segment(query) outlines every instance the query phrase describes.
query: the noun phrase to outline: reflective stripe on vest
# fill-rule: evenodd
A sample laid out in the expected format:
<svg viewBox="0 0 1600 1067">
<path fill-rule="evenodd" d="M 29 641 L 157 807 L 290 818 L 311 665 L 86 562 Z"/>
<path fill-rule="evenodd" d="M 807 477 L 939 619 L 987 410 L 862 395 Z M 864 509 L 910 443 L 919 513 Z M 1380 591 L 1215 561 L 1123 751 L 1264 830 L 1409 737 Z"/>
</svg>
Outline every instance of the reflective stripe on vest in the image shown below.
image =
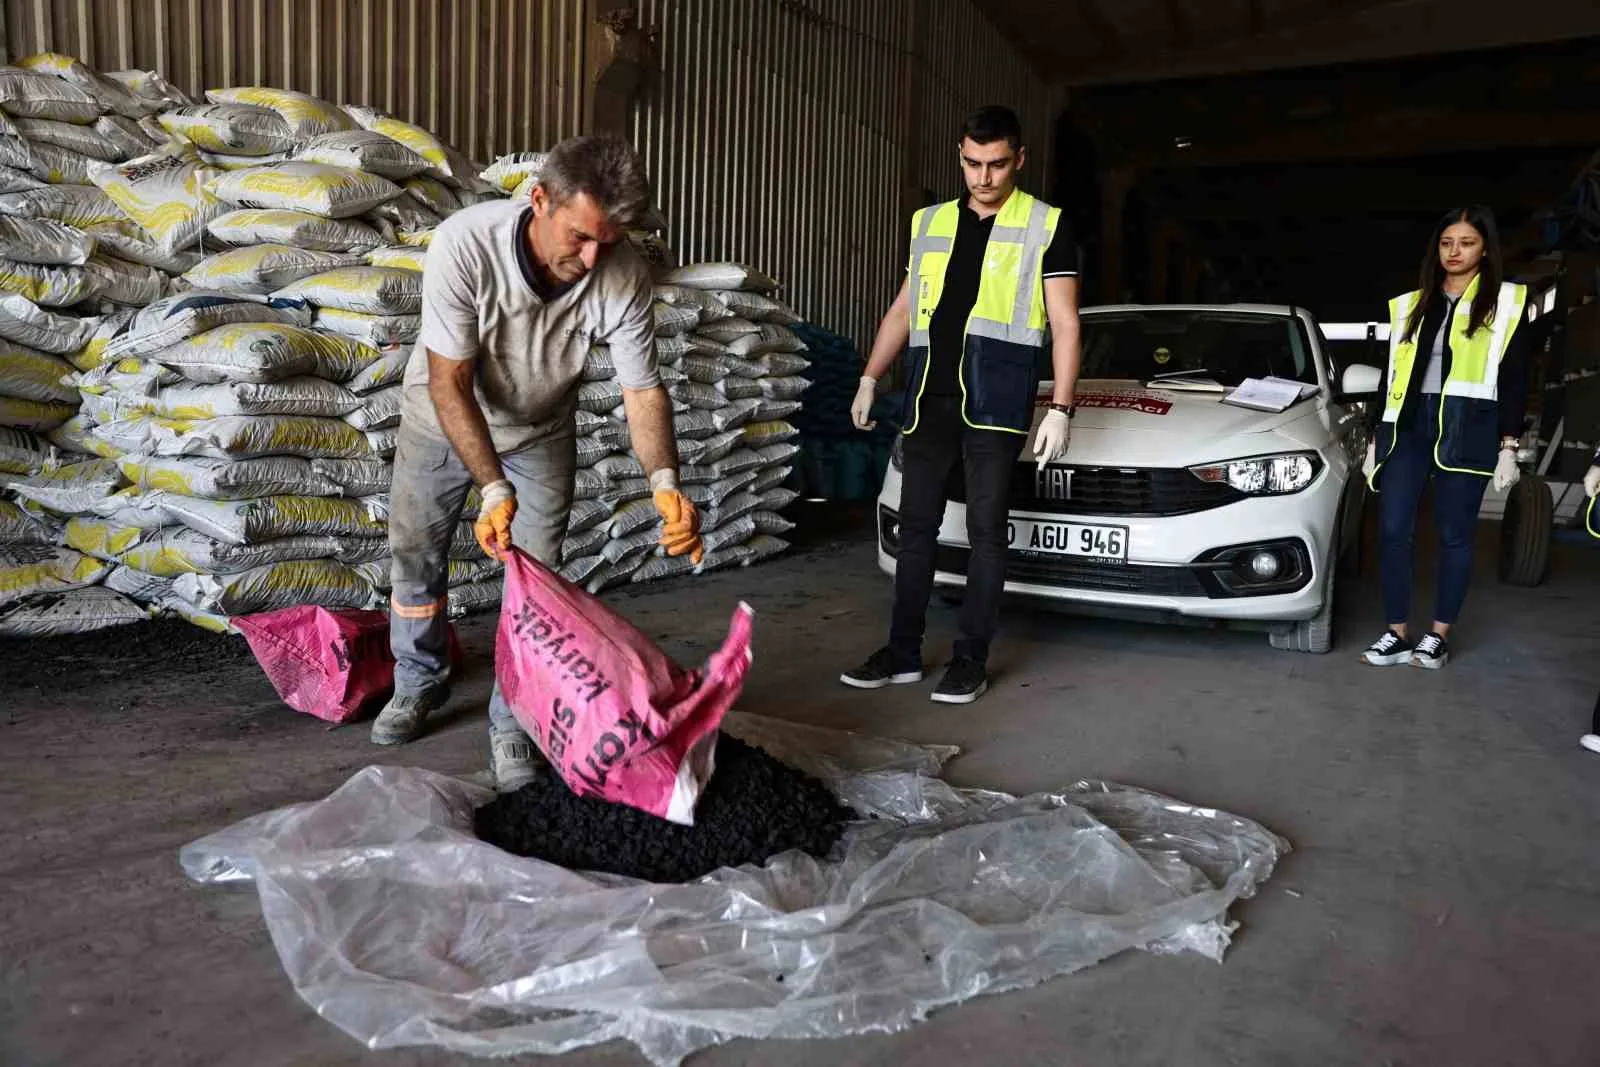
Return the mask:
<svg viewBox="0 0 1600 1067">
<path fill-rule="evenodd" d="M 958 376 L 966 397 L 967 338 L 986 339 L 1039 349 L 1046 344 L 1048 322 L 1041 279 L 1042 257 L 1053 238 L 1060 212 L 1021 190 L 1014 190 L 995 218 L 985 249 L 977 297 L 965 327 Z M 926 350 L 930 344 L 929 326 L 944 290 L 948 265 L 960 219 L 961 202 L 953 201 L 918 210 L 913 219 L 910 259 L 910 347 Z M 929 367 L 925 359 L 922 381 L 913 383 L 918 411 Z M 964 411 L 968 425 L 984 426 Z M 916 427 L 915 413 L 907 432 Z"/>
<path fill-rule="evenodd" d="M 1480 279 L 1475 277 L 1458 301 L 1451 322 L 1440 327 L 1448 330 L 1451 365 L 1448 379 L 1443 384 L 1442 395 L 1497 400 L 1499 367 L 1514 331 L 1521 318 L 1526 298 L 1526 287 L 1513 283 L 1501 284 L 1493 321 L 1469 337 L 1467 331 Z M 1390 363 L 1383 422 L 1397 422 L 1404 405 L 1418 353 L 1415 338 L 1404 340 L 1406 324 L 1421 294 L 1413 291 L 1391 300 Z"/>
<path fill-rule="evenodd" d="M 1493 320 L 1469 336 L 1467 331 L 1481 278 L 1475 277 L 1461 296 L 1449 321 L 1440 324 L 1447 331 L 1451 357 L 1449 375 L 1442 385 L 1434 459 L 1440 469 L 1488 476 L 1493 471 L 1453 463 L 1465 446 L 1458 436 L 1451 437 L 1447 426 L 1459 427 L 1463 404 L 1473 401 L 1497 401 L 1500 365 L 1523 315 L 1527 296 L 1526 286 L 1514 283 L 1501 283 Z M 1390 300 L 1389 370 L 1381 422 L 1387 424 L 1388 448 L 1377 458 L 1368 486 L 1377 489 L 1377 473 L 1393 450 L 1398 432 L 1398 422 L 1407 401 L 1416 362 L 1420 355 L 1415 338 L 1404 339 L 1409 319 L 1422 294 L 1415 290 Z"/>
</svg>

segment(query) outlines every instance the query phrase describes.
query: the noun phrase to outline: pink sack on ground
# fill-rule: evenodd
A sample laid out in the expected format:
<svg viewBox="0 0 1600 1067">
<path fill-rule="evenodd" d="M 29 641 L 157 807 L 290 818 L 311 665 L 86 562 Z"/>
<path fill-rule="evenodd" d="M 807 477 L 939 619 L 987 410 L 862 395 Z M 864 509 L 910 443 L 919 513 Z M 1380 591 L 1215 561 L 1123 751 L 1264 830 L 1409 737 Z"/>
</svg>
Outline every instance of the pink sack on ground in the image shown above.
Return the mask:
<svg viewBox="0 0 1600 1067">
<path fill-rule="evenodd" d="M 751 660 L 752 610 L 740 603 L 725 641 L 699 672 L 683 669 L 617 613 L 515 549 L 507 563 L 506 584 L 497 638 L 496 673 L 502 695 L 517 719 L 575 793 L 626 804 L 677 823 L 692 826 L 694 806 L 714 770 L 714 749 L 720 723 L 739 695 Z"/>
<path fill-rule="evenodd" d="M 333 723 L 343 723 L 355 717 L 366 703 L 393 690 L 394 659 L 390 647 L 388 613 L 377 610 L 332 610 L 307 604 L 277 611 L 233 618 L 234 625 L 243 634 L 272 685 L 284 702 L 294 709 Z M 462 656 L 453 626 L 448 633 L 451 663 L 459 664 Z"/>
</svg>

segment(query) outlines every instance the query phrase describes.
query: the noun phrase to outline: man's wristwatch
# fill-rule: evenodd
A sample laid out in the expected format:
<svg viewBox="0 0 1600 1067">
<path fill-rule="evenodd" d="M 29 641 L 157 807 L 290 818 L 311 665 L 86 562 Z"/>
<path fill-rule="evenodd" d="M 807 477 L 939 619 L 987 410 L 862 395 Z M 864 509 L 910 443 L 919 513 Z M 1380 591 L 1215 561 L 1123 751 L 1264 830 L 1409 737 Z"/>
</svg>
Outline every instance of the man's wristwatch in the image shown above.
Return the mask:
<svg viewBox="0 0 1600 1067">
<path fill-rule="evenodd" d="M 1075 415 L 1076 404 L 1063 404 L 1051 402 L 1047 405 L 1049 409 L 1063 414 L 1070 419 Z"/>
<path fill-rule="evenodd" d="M 1502 437 L 1500 444 L 1500 450 L 1517 450 L 1520 445 L 1520 439 L 1509 437 Z"/>
</svg>

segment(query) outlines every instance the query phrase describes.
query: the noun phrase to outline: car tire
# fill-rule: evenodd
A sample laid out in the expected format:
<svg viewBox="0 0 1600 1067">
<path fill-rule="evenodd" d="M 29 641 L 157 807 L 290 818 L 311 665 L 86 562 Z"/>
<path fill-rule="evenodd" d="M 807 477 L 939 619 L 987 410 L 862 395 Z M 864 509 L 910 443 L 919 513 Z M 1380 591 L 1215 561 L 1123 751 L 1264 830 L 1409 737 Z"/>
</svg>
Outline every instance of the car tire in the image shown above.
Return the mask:
<svg viewBox="0 0 1600 1067">
<path fill-rule="evenodd" d="M 1339 556 L 1339 567 L 1341 575 L 1348 579 L 1358 579 L 1365 568 L 1367 541 L 1365 525 L 1367 493 L 1363 492 L 1358 495 L 1354 506 L 1359 513 L 1353 524 L 1347 524 L 1341 516 L 1339 528 L 1353 531 L 1354 535 L 1348 544 L 1342 544 Z"/>
<path fill-rule="evenodd" d="M 1325 570 L 1327 581 L 1323 605 L 1317 614 L 1310 619 L 1298 621 L 1283 629 L 1269 631 L 1269 640 L 1273 648 L 1284 651 L 1318 654 L 1326 654 L 1332 650 L 1334 635 L 1334 618 L 1340 553 L 1336 545 L 1329 557 L 1329 562 Z"/>
<path fill-rule="evenodd" d="M 1524 474 L 1508 494 L 1502 523 L 1499 571 L 1501 580 L 1509 585 L 1531 587 L 1541 585 L 1547 576 L 1554 507 L 1547 483 L 1536 474 Z"/>
</svg>

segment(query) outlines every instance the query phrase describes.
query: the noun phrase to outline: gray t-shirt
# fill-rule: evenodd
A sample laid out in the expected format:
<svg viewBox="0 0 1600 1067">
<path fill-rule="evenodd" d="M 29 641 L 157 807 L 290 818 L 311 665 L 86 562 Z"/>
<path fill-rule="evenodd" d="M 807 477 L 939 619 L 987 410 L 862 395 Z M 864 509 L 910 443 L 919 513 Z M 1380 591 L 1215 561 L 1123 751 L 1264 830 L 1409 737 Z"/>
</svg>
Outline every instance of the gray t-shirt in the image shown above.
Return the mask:
<svg viewBox="0 0 1600 1067">
<path fill-rule="evenodd" d="M 1454 319 L 1459 297 L 1443 294 L 1447 303 L 1445 315 L 1435 336 L 1429 360 L 1421 386 L 1421 393 L 1436 395 L 1442 393 L 1443 366 L 1443 356 L 1445 341 Z"/>
<path fill-rule="evenodd" d="M 530 263 L 524 233 L 530 209 L 524 200 L 487 202 L 457 212 L 438 227 L 425 261 L 421 332 L 405 374 L 402 421 L 443 436 L 428 390 L 427 350 L 450 360 L 475 359 L 476 395 L 498 452 L 505 454 L 540 439 L 572 432 L 582 368 L 590 345 L 608 343 L 618 382 L 627 389 L 648 389 L 661 383 L 654 345 L 653 294 L 650 271 L 627 240 L 604 251 L 594 269 L 566 290 L 543 299 Z"/>
</svg>

